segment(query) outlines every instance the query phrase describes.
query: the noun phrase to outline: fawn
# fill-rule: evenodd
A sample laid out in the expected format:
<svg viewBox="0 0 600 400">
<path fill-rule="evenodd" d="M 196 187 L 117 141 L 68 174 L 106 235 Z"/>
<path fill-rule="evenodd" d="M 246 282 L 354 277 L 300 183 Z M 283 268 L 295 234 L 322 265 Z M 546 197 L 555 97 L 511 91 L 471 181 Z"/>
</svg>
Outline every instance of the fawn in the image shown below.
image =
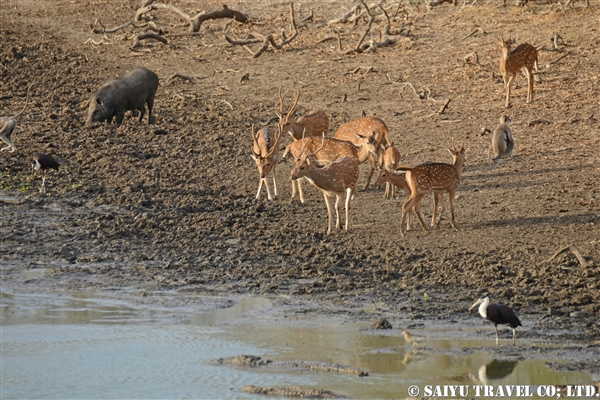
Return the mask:
<svg viewBox="0 0 600 400">
<path fill-rule="evenodd" d="M 341 125 L 336 132 L 333 137 L 337 139 L 350 141 L 356 144 L 360 141 L 356 135 L 374 135 L 376 140 L 376 153 L 370 161 L 370 169 L 364 189 L 368 187 L 373 173 L 376 168 L 376 164 L 381 165 L 383 157 L 383 151 L 389 147 L 391 142 L 389 138 L 389 131 L 387 125 L 380 118 L 372 116 L 366 116 Z"/>
<path fill-rule="evenodd" d="M 260 198 L 260 194 L 263 183 L 265 184 L 268 196 L 268 200 L 272 200 L 267 178 L 271 171 L 273 172 L 273 177 L 274 195 L 277 196 L 276 173 L 276 166 L 278 159 L 277 155 L 278 151 L 279 141 L 281 137 L 281 128 L 277 134 L 274 128 L 264 127 L 255 133 L 253 123 L 252 128 L 253 145 L 252 150 L 252 157 L 255 161 L 260 175 L 260 181 L 256 199 Z"/>
<path fill-rule="evenodd" d="M 297 106 L 300 94 L 299 89 L 296 92 L 294 104 L 288 113 L 284 115 L 284 104 L 283 104 L 285 96 L 281 94 L 281 88 L 279 89 L 280 107 L 278 114 L 277 112 L 282 128 L 282 133 L 289 133 L 295 140 L 299 140 L 304 137 L 315 136 L 321 136 L 324 132 L 326 136 L 329 129 L 329 117 L 323 110 L 313 110 L 296 120 L 294 120 L 296 113 Z"/>
<path fill-rule="evenodd" d="M 390 183 L 393 187 L 397 187 L 410 194 L 410 189 L 406 180 L 406 171 L 401 171 L 397 172 L 384 169 L 380 169 L 375 184 L 380 185 L 385 182 Z M 437 226 L 445 209 L 443 201 L 443 193 L 436 191 L 433 192 L 434 198 L 434 202 L 433 213 L 431 223 L 431 227 Z M 407 231 L 411 230 L 411 218 L 409 212 L 407 219 L 406 229 Z M 439 207 L 441 207 L 440 216 L 439 220 L 436 218 L 436 214 Z"/>
<path fill-rule="evenodd" d="M 423 230 L 427 231 L 422 217 L 420 211 L 420 203 L 424 195 L 430 191 L 439 192 L 448 192 L 451 215 L 451 225 L 456 230 L 456 224 L 453 204 L 455 192 L 460 182 L 460 177 L 465 160 L 465 150 L 463 146 L 459 151 L 454 148 L 447 148 L 453 157 L 453 164 L 437 163 L 430 162 L 421 164 L 413 168 L 407 167 L 399 167 L 398 170 L 406 171 L 406 181 L 411 191 L 411 195 L 407 201 L 403 204 L 402 211 L 402 217 L 400 227 L 400 233 L 404 237 L 403 228 L 404 222 L 411 209 L 415 211 Z"/>
<path fill-rule="evenodd" d="M 506 91 L 506 97 L 505 108 L 508 108 L 510 104 L 510 99 L 511 85 L 519 70 L 524 69 L 526 73 L 528 82 L 528 90 L 526 103 L 530 103 L 533 99 L 533 89 L 534 81 L 533 72 L 534 66 L 537 70 L 537 65 L 538 53 L 536 48 L 527 43 L 523 43 L 514 48 L 511 47 L 515 43 L 514 39 L 503 40 L 500 36 L 498 39 L 502 49 L 502 54 L 500 62 L 500 70 L 503 76 L 504 84 Z"/>
<path fill-rule="evenodd" d="M 514 141 L 512 136 L 512 132 L 509 126 L 511 120 L 509 116 L 503 115 L 500 118 L 500 123 L 493 132 L 492 143 L 489 149 L 488 156 L 488 161 L 490 162 L 502 158 L 511 156 L 514 146 Z M 492 159 L 492 151 L 494 155 Z"/>
<path fill-rule="evenodd" d="M 291 172 L 291 180 L 297 180 L 304 177 L 323 192 L 327 207 L 328 213 L 328 227 L 327 234 L 331 234 L 331 226 L 332 214 L 331 210 L 334 196 L 336 197 L 335 207 L 336 213 L 336 227 L 341 229 L 339 205 L 341 198 L 345 203 L 345 230 L 347 231 L 349 227 L 349 203 L 353 195 L 358 177 L 358 159 L 351 156 L 344 155 L 335 161 L 325 166 L 319 166 L 315 161 L 315 155 L 325 144 L 325 138 L 323 138 L 322 147 L 313 152 L 309 151 L 305 153 L 303 147 L 300 152 L 301 156 L 294 166 Z"/>
<path fill-rule="evenodd" d="M 383 156 L 383 168 L 389 171 L 395 171 L 398 166 L 400 166 L 401 153 L 398 148 L 394 146 L 394 143 L 391 143 L 389 147 L 384 151 Z M 396 186 L 390 181 L 386 181 L 386 188 L 384 196 L 386 198 L 396 198 Z M 381 184 L 376 182 L 376 186 Z M 406 186 L 406 191 L 409 188 Z"/>
</svg>

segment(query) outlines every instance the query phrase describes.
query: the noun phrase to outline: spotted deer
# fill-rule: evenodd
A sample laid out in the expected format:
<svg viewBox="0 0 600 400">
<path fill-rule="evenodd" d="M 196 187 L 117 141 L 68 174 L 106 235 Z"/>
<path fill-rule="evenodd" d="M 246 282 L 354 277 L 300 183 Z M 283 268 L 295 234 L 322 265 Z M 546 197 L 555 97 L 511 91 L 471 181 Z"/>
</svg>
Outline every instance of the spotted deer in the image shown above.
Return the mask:
<svg viewBox="0 0 600 400">
<path fill-rule="evenodd" d="M 341 229 L 340 212 L 340 198 L 345 202 L 345 230 L 347 231 L 349 227 L 349 203 L 353 195 L 358 178 L 358 159 L 348 155 L 343 155 L 338 159 L 324 166 L 319 166 L 316 161 L 316 154 L 325 147 L 325 139 L 323 136 L 322 145 L 316 152 L 306 151 L 304 145 L 300 152 L 301 158 L 295 163 L 291 173 L 291 180 L 297 180 L 303 177 L 307 179 L 315 186 L 321 190 L 324 196 L 326 202 L 328 213 L 328 227 L 327 234 L 331 234 L 332 216 L 331 210 L 334 196 L 336 197 L 335 207 L 336 213 L 336 227 Z"/>
<path fill-rule="evenodd" d="M 284 115 L 284 102 L 285 94 L 281 95 L 281 88 L 279 89 L 280 107 L 278 114 L 280 122 L 282 126 L 282 133 L 288 133 L 296 140 L 302 139 L 302 137 L 317 136 L 327 135 L 329 128 L 329 117 L 324 111 L 315 109 L 311 111 L 307 114 L 295 120 L 298 102 L 300 95 L 299 88 L 296 93 L 294 104 L 287 114 Z"/>
<path fill-rule="evenodd" d="M 392 171 L 384 169 L 380 169 L 376 181 L 376 185 L 380 185 L 384 183 L 390 183 L 393 187 L 397 187 L 404 191 L 410 195 L 410 189 L 406 180 L 406 171 Z M 433 191 L 434 202 L 433 213 L 431 223 L 431 227 L 437 226 L 445 209 L 443 201 L 443 195 L 441 192 Z M 406 228 L 407 231 L 411 230 L 411 222 L 410 213 L 408 213 Z M 439 220 L 436 217 L 437 209 L 441 207 L 440 216 Z"/>
<path fill-rule="evenodd" d="M 387 125 L 380 118 L 372 116 L 362 117 L 341 125 L 336 132 L 333 137 L 337 139 L 350 141 L 356 144 L 358 143 L 357 134 L 365 136 L 368 135 L 374 135 L 376 142 L 376 154 L 370 160 L 370 171 L 363 189 L 367 189 L 377 164 L 381 165 L 383 157 L 383 151 L 389 147 L 391 143 L 389 136 L 389 131 Z"/>
<path fill-rule="evenodd" d="M 453 157 L 453 164 L 427 162 L 412 168 L 408 167 L 399 167 L 398 170 L 406 171 L 406 180 L 411 192 L 409 199 L 403 204 L 402 211 L 402 217 L 400 227 L 400 234 L 404 236 L 403 228 L 404 222 L 411 211 L 414 210 L 424 231 L 428 231 L 426 227 L 420 212 L 420 204 L 424 195 L 431 191 L 438 192 L 448 192 L 451 215 L 451 225 L 456 230 L 456 223 L 453 203 L 456 190 L 460 182 L 460 178 L 465 160 L 465 150 L 463 146 L 460 150 L 447 148 Z"/>
<path fill-rule="evenodd" d="M 390 147 L 386 148 L 383 154 L 383 169 L 390 171 L 395 171 L 398 166 L 400 166 L 401 153 L 399 149 L 393 145 L 395 144 L 390 142 Z M 386 189 L 384 194 L 385 198 L 396 198 L 396 186 L 392 183 L 390 181 L 386 181 Z M 376 183 L 376 185 L 380 185 L 380 183 Z M 408 187 L 405 188 L 408 189 Z"/>
<path fill-rule="evenodd" d="M 500 118 L 500 123 L 493 132 L 492 143 L 489 149 L 488 156 L 488 162 L 499 160 L 498 159 L 511 156 L 514 146 L 514 140 L 512 136 L 512 131 L 509 125 L 511 121 L 510 117 L 503 114 Z M 494 158 L 491 157 L 493 153 Z"/>
<path fill-rule="evenodd" d="M 304 155 L 309 153 L 313 154 L 316 163 L 331 163 L 345 156 L 356 158 L 359 164 L 363 163 L 373 156 L 375 149 L 375 139 L 373 135 L 364 136 L 362 135 L 357 135 L 357 145 L 348 141 L 327 137 L 323 135 L 321 138 L 315 137 L 307 137 L 292 143 L 287 146 L 283 154 L 284 159 L 289 152 L 292 156 L 292 163 L 297 163 Z M 304 203 L 301 180 L 295 180 L 298 186 L 300 201 Z M 295 197 L 295 186 L 293 180 L 292 185 L 292 197 Z"/>
<path fill-rule="evenodd" d="M 272 200 L 267 179 L 268 175 L 273 171 L 273 177 L 274 195 L 277 196 L 276 171 L 276 166 L 278 159 L 278 148 L 281 135 L 281 130 L 277 131 L 270 127 L 265 127 L 259 130 L 255 134 L 254 123 L 252 129 L 253 144 L 252 151 L 252 157 L 255 161 L 260 175 L 260 181 L 256 199 L 259 199 L 263 182 L 266 187 L 268 200 Z"/>
<path fill-rule="evenodd" d="M 506 97 L 505 108 L 508 108 L 510 104 L 510 99 L 511 85 L 518 72 L 523 69 L 527 76 L 528 84 L 528 90 L 526 103 L 530 103 L 533 99 L 533 89 L 534 81 L 533 70 L 537 65 L 538 53 L 536 48 L 527 43 L 523 43 L 514 48 L 511 48 L 515 42 L 514 38 L 506 40 L 500 37 L 498 39 L 501 45 L 502 53 L 500 64 L 500 71 L 503 75 L 504 85 L 506 89 Z"/>
</svg>

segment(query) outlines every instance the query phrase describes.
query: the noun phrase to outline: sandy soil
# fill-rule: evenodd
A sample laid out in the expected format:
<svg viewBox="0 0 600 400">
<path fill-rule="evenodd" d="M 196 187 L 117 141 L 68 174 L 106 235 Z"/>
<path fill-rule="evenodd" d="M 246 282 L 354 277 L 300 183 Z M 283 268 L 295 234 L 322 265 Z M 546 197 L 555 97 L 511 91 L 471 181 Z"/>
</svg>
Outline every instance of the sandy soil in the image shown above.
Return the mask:
<svg viewBox="0 0 600 400">
<path fill-rule="evenodd" d="M 345 50 L 355 45 L 367 26 L 363 19 L 353 31 L 350 24 L 326 24 L 352 8 L 352 2 L 298 2 L 295 9 L 298 22 L 312 11 L 314 17 L 300 24 L 298 37 L 280 51 L 270 48 L 256 59 L 242 47 L 226 43 L 224 33 L 239 39 L 252 32 L 271 33 L 280 41 L 282 29 L 289 29 L 289 5 L 281 2 L 237 2 L 229 6 L 250 15 L 250 24 L 221 20 L 205 21 L 197 35 L 169 37 L 169 45 L 149 40 L 132 51 L 132 40 L 142 28 L 129 27 L 105 35 L 91 33 L 90 25 L 99 19 L 108 29 L 132 20 L 140 1 L 9 1 L 0 3 L 0 115 L 13 115 L 22 108 L 30 82 L 43 83 L 32 88 L 32 103 L 20 118 L 13 138 L 19 153 L 0 152 L 0 254 L 3 290 L 35 292 L 40 290 L 127 291 L 139 296 L 168 290 L 181 296 L 250 294 L 285 295 L 353 308 L 373 303 L 392 312 L 444 319 L 463 312 L 483 293 L 516 309 L 532 335 L 563 327 L 565 334 L 597 350 L 600 333 L 600 200 L 599 126 L 600 6 L 592 1 L 588 9 L 580 1 L 566 10 L 550 1 L 530 1 L 530 7 L 502 6 L 497 0 L 481 0 L 470 6 L 443 4 L 430 10 L 413 0 L 395 14 L 397 6 L 390 8 L 393 33 L 410 31 L 408 36 L 394 35 L 395 45 L 364 54 L 341 54 L 336 40 L 319 43 L 324 37 L 338 35 Z M 259 179 L 251 154 L 251 124 L 260 126 L 276 114 L 279 86 L 288 91 L 288 108 L 295 88 L 301 88 L 300 113 L 319 107 L 331 116 L 331 134 L 341 124 L 364 115 L 377 115 L 388 124 L 393 142 L 401 149 L 406 166 L 430 161 L 451 162 L 446 146 L 466 146 L 466 164 L 455 202 L 459 231 L 452 231 L 447 212 L 439 227 L 425 233 L 417 226 L 403 238 L 399 234 L 400 211 L 405 196 L 389 201 L 374 187 L 357 192 L 351 208 L 351 231 L 326 235 L 327 213 L 321 193 L 305 184 L 305 205 L 290 197 L 289 162 L 278 167 L 279 196 L 273 201 L 254 199 Z M 155 103 L 155 124 L 149 126 L 128 116 L 119 128 L 100 125 L 85 130 L 82 105 L 103 82 L 139 66 L 155 70 L 161 79 Z M 549 47 L 555 31 L 562 37 L 561 52 L 540 50 L 534 102 L 526 104 L 526 78 L 518 75 L 510 109 L 505 110 L 497 36 Z M 494 130 L 502 113 L 510 114 L 516 144 L 513 158 L 493 165 L 486 160 L 491 134 L 479 135 L 484 127 Z M 37 193 L 41 178 L 30 175 L 30 160 L 38 151 L 51 154 L 63 163 L 59 173 L 49 173 L 47 195 Z M 165 9 L 148 14 L 168 34 L 188 32 L 181 19 Z M 570 251 L 548 260 L 556 251 L 574 243 L 590 263 L 584 267 Z M 194 15 L 197 2 L 177 0 L 172 3 Z M 375 42 L 386 21 L 378 14 L 372 26 Z M 167 78 L 176 72 L 194 77 L 196 82 Z M 221 2 L 203 2 L 202 10 L 219 10 Z M 432 207 L 428 196 L 422 207 L 427 219 Z M 437 112 L 449 97 L 452 101 L 441 115 Z M 359 186 L 364 182 L 367 167 L 362 165 Z M 476 52 L 477 62 L 465 56 Z"/>
</svg>

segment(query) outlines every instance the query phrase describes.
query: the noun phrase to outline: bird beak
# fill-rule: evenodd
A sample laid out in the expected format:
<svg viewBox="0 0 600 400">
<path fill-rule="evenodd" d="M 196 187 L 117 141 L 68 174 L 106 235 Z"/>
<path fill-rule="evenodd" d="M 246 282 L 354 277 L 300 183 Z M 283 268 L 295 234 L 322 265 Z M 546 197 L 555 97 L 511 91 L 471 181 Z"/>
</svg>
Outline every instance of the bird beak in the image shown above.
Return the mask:
<svg viewBox="0 0 600 400">
<path fill-rule="evenodd" d="M 470 313 L 472 309 L 473 309 L 480 304 L 481 304 L 481 300 L 479 300 L 473 304 L 468 310 Z"/>
</svg>

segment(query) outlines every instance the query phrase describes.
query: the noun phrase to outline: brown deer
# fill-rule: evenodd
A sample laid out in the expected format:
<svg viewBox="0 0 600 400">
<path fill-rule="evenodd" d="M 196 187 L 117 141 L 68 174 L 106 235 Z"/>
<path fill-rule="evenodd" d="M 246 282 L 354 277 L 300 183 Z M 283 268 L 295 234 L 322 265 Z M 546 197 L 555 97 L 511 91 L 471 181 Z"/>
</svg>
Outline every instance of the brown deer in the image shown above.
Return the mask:
<svg viewBox="0 0 600 400">
<path fill-rule="evenodd" d="M 528 84 L 528 90 L 526 103 L 530 103 L 533 99 L 533 91 L 534 79 L 533 72 L 534 66 L 537 70 L 537 65 L 538 53 L 536 48 L 527 43 L 523 43 L 514 48 L 511 47 L 515 43 L 514 39 L 503 40 L 500 36 L 498 39 L 501 45 L 502 53 L 500 64 L 500 71 L 503 75 L 504 85 L 506 89 L 506 97 L 505 108 L 508 108 L 510 104 L 510 99 L 511 85 L 519 70 L 523 69 L 527 76 Z"/>
<path fill-rule="evenodd" d="M 253 123 L 252 128 L 253 145 L 252 150 L 252 157 L 255 161 L 260 175 L 260 181 L 256 199 L 260 198 L 260 194 L 263 183 L 265 184 L 268 196 L 268 200 L 272 200 L 267 178 L 271 171 L 273 172 L 273 177 L 274 195 L 277 196 L 276 173 L 276 166 L 278 159 L 278 148 L 281 135 L 281 129 L 277 133 L 274 128 L 264 127 L 255 133 Z"/>
<path fill-rule="evenodd" d="M 336 214 L 336 227 L 341 229 L 340 214 L 340 198 L 345 202 L 345 230 L 347 231 L 349 227 L 349 203 L 353 195 L 358 177 L 358 160 L 352 156 L 344 155 L 335 161 L 327 165 L 323 166 L 317 165 L 315 155 L 323 148 L 319 148 L 316 152 L 305 152 L 304 146 L 300 151 L 301 157 L 295 164 L 291 172 L 291 180 L 297 180 L 304 177 L 323 192 L 327 207 L 328 213 L 328 227 L 327 234 L 331 234 L 332 211 L 331 211 L 334 195 L 336 198 L 335 206 Z M 325 146 L 325 138 L 323 138 L 322 146 Z"/>
<path fill-rule="evenodd" d="M 375 149 L 375 139 L 373 135 L 364 136 L 358 135 L 357 140 L 358 144 L 354 144 L 350 142 L 323 136 L 321 138 L 315 137 L 307 137 L 301 140 L 294 142 L 287 146 L 283 154 L 284 159 L 289 151 L 292 156 L 292 163 L 296 163 L 306 154 L 311 153 L 315 161 L 324 164 L 333 162 L 345 156 L 356 158 L 359 164 L 363 163 L 373 156 Z M 304 203 L 303 193 L 300 180 L 296 180 L 298 187 L 300 201 Z M 295 197 L 295 185 L 292 181 L 292 197 Z"/>
<path fill-rule="evenodd" d="M 406 171 L 397 172 L 384 169 L 380 169 L 375 184 L 380 185 L 384 183 L 390 183 L 393 187 L 397 187 L 410 194 L 410 189 L 406 180 Z M 434 190 L 434 202 L 433 213 L 431 223 L 431 227 L 437 226 L 445 209 L 443 201 L 443 193 Z M 407 219 L 406 229 L 407 231 L 411 230 L 411 217 L 409 212 Z M 441 207 L 440 218 L 436 219 L 437 210 Z"/>
<path fill-rule="evenodd" d="M 370 160 L 370 171 L 363 189 L 367 189 L 377 164 L 381 165 L 383 157 L 383 150 L 390 146 L 391 142 L 389 138 L 389 131 L 387 125 L 380 118 L 372 116 L 366 116 L 341 125 L 336 132 L 333 137 L 337 139 L 350 141 L 356 144 L 358 143 L 357 134 L 365 136 L 373 134 L 376 140 L 376 154 Z"/>
<path fill-rule="evenodd" d="M 295 120 L 297 106 L 300 94 L 299 89 L 296 92 L 294 104 L 288 113 L 284 115 L 284 102 L 285 94 L 281 95 L 281 87 L 279 90 L 280 106 L 278 115 L 280 123 L 282 127 L 282 133 L 289 133 L 295 140 L 299 140 L 304 137 L 315 136 L 322 136 L 323 132 L 327 135 L 329 128 L 329 117 L 324 111 L 315 109 L 311 111 L 307 114 Z"/>
<path fill-rule="evenodd" d="M 407 201 L 403 204 L 402 211 L 402 217 L 400 227 L 400 233 L 404 237 L 403 228 L 404 222 L 409 213 L 414 210 L 424 231 L 428 231 L 426 227 L 420 212 L 420 203 L 424 195 L 430 191 L 439 192 L 448 192 L 451 215 L 451 225 L 456 230 L 456 225 L 453 202 L 455 193 L 460 181 L 460 177 L 465 160 L 465 150 L 463 146 L 460 150 L 447 148 L 453 157 L 453 164 L 437 163 L 430 162 L 421 164 L 413 168 L 407 167 L 399 167 L 398 170 L 406 171 L 406 181 L 411 191 L 411 195 Z"/>
<path fill-rule="evenodd" d="M 396 147 L 394 147 L 394 143 L 391 143 L 389 147 L 384 151 L 383 156 L 383 169 L 394 172 L 399 165 L 400 167 L 401 151 Z M 396 198 L 396 186 L 392 183 L 390 181 L 386 181 L 386 189 L 384 194 L 385 198 Z M 408 190 L 407 185 L 404 189 Z M 376 185 L 380 185 L 380 183 L 376 183 Z"/>
</svg>

